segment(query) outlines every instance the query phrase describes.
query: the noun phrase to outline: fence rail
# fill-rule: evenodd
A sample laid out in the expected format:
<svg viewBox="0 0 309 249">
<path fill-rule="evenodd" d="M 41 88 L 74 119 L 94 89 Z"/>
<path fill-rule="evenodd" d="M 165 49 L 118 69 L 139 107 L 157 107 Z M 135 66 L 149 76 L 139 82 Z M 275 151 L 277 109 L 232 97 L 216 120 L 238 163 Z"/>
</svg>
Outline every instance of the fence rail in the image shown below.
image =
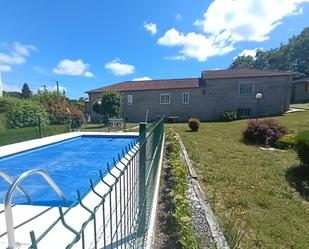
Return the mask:
<svg viewBox="0 0 309 249">
<path fill-rule="evenodd" d="M 112 167 L 108 165 L 108 173 L 105 177 L 102 172 L 98 172 L 98 180 L 94 182 L 91 178 L 89 182 L 90 193 L 83 199 L 77 190 L 78 202 L 76 206 L 65 209 L 61 207 L 58 208 L 59 215 L 57 219 L 52 223 L 48 229 L 38 236 L 34 231 L 30 232 L 31 243 L 30 249 L 49 248 L 51 239 L 60 236 L 62 237 L 57 239 L 66 244 L 56 248 L 106 248 L 110 249 L 115 248 L 145 248 L 147 241 L 147 236 L 149 229 L 149 224 L 154 203 L 155 186 L 158 175 L 164 135 L 164 118 L 162 118 L 147 128 L 145 123 L 140 123 L 140 135 L 137 140 L 126 147 L 118 154 L 118 158 L 113 158 Z M 82 221 L 80 217 L 85 217 Z"/>
</svg>

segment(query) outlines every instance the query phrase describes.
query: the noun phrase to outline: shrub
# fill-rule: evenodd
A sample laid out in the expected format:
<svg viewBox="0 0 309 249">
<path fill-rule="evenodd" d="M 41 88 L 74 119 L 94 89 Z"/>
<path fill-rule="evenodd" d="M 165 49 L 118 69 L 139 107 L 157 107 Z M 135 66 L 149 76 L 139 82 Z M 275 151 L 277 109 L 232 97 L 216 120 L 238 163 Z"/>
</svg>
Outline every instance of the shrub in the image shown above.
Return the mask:
<svg viewBox="0 0 309 249">
<path fill-rule="evenodd" d="M 29 100 L 20 100 L 11 105 L 6 115 L 8 127 L 12 128 L 16 128 L 31 127 L 38 125 L 38 115 L 41 119 L 41 124 L 43 125 L 48 123 L 48 115 L 45 110 L 44 107 L 37 103 Z"/>
<path fill-rule="evenodd" d="M 2 97 L 4 98 L 0 98 L 0 113 L 6 113 L 10 108 L 10 106 L 19 101 L 20 101 L 20 99 L 9 97 Z"/>
<path fill-rule="evenodd" d="M 72 105 L 69 107 L 69 111 L 70 109 L 72 119 L 77 127 L 81 127 L 85 122 L 86 121 L 83 113 L 76 107 Z"/>
<path fill-rule="evenodd" d="M 82 112 L 72 104 L 69 101 L 64 94 L 59 93 L 56 91 L 52 91 L 44 90 L 42 91 L 38 91 L 38 93 L 32 96 L 31 99 L 36 102 L 44 106 L 48 114 L 49 118 L 51 124 L 68 124 L 71 117 L 75 122 L 79 126 L 85 122 L 84 116 Z M 70 114 L 68 111 L 69 108 Z"/>
<path fill-rule="evenodd" d="M 265 144 L 268 137 L 268 144 L 272 146 L 276 143 L 278 139 L 287 134 L 287 129 L 274 120 L 272 119 L 264 119 L 262 120 L 258 120 L 250 121 L 246 129 L 243 133 L 243 135 L 244 141 L 249 143 L 256 144 Z"/>
<path fill-rule="evenodd" d="M 191 130 L 195 132 L 198 131 L 200 123 L 200 120 L 196 118 L 190 118 L 188 121 L 188 125 Z"/>
<path fill-rule="evenodd" d="M 296 148 L 298 156 L 301 162 L 305 165 L 309 166 L 309 130 L 305 130 L 305 131 L 299 133 L 297 136 Z"/>
<path fill-rule="evenodd" d="M 168 147 L 167 160 L 168 165 L 170 165 L 171 169 L 171 178 L 173 182 L 172 187 L 171 198 L 172 196 L 174 205 L 172 213 L 175 219 L 176 230 L 176 234 L 178 238 L 182 248 L 189 248 L 191 249 L 200 248 L 199 242 L 197 237 L 193 230 L 192 221 L 192 214 L 189 200 L 187 196 L 188 186 L 188 170 L 186 166 L 182 163 L 181 158 L 181 148 L 174 131 L 169 129 L 167 133 L 166 139 Z"/>
<path fill-rule="evenodd" d="M 296 144 L 296 135 L 294 134 L 288 134 L 283 136 L 275 143 L 277 144 L 275 144 L 277 148 L 282 149 L 288 149 L 295 148 Z"/>
<path fill-rule="evenodd" d="M 224 121 L 232 121 L 237 119 L 238 118 L 237 116 L 237 112 L 233 111 L 224 111 L 221 116 L 221 120 Z"/>
</svg>

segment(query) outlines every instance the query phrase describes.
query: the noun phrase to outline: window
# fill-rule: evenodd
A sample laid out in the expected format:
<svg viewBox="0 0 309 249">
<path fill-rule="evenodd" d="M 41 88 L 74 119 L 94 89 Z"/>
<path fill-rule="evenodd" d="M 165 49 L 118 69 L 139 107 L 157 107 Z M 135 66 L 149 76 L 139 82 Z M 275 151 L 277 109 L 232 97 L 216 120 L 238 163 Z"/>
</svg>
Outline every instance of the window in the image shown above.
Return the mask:
<svg viewBox="0 0 309 249">
<path fill-rule="evenodd" d="M 160 96 L 160 104 L 170 104 L 170 93 L 161 93 Z"/>
<path fill-rule="evenodd" d="M 189 93 L 188 92 L 184 92 L 183 94 L 182 92 L 182 104 L 188 104 L 189 102 Z"/>
<path fill-rule="evenodd" d="M 251 109 L 249 108 L 241 108 L 237 109 L 237 116 L 240 117 L 249 117 L 251 114 Z"/>
<path fill-rule="evenodd" d="M 252 82 L 248 82 L 244 83 L 239 83 L 239 94 L 242 95 L 252 95 L 254 91 L 254 83 Z"/>
<path fill-rule="evenodd" d="M 133 103 L 133 95 L 127 95 L 127 105 L 132 105 Z"/>
</svg>

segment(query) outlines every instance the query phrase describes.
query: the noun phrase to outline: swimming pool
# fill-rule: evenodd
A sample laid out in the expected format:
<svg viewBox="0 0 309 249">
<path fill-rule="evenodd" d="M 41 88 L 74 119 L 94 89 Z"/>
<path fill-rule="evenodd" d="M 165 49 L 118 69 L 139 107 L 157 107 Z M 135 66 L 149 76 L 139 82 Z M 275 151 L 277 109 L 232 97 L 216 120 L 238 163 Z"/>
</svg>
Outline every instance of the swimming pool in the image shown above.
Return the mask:
<svg viewBox="0 0 309 249">
<path fill-rule="evenodd" d="M 4 157 L 0 157 L 0 170 L 15 178 L 24 172 L 35 168 L 42 169 L 47 172 L 63 192 L 68 201 L 68 205 L 72 204 L 76 201 L 77 195 L 76 191 L 79 190 L 81 194 L 86 194 L 89 189 L 89 179 L 96 181 L 99 177 L 99 169 L 105 174 L 107 173 L 107 164 L 112 162 L 113 157 L 117 158 L 122 149 L 138 137 L 132 136 L 93 136 L 84 135 L 73 138 L 26 151 Z M 21 185 L 26 192 L 28 193 L 32 200 L 32 205 L 54 206 L 63 205 L 63 203 L 58 196 L 43 179 L 36 175 L 33 175 L 26 179 Z M 2 204 L 8 188 L 8 183 L 0 178 L 0 201 Z M 16 191 L 12 203 L 17 204 L 27 204 L 26 199 Z"/>
</svg>

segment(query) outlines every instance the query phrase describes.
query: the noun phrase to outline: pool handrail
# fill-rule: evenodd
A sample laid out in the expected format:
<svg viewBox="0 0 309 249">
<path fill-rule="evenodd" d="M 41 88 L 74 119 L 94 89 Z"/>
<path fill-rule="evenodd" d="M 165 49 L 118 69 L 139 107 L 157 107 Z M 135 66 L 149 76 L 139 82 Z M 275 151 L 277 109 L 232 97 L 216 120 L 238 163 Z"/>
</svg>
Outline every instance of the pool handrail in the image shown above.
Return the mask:
<svg viewBox="0 0 309 249">
<path fill-rule="evenodd" d="M 12 184 L 14 182 L 14 178 L 4 172 L 0 170 L 0 177 L 1 177 L 7 182 L 10 184 Z M 30 197 L 23 188 L 19 186 L 15 189 L 20 192 L 27 200 L 30 205 L 32 201 Z"/>
<path fill-rule="evenodd" d="M 61 198 L 64 202 L 67 205 L 67 201 L 63 193 L 57 185 L 52 179 L 44 170 L 38 169 L 33 169 L 23 173 L 17 178 L 16 178 L 10 186 L 6 194 L 5 198 L 5 202 L 4 206 L 6 223 L 7 228 L 8 244 L 8 248 L 6 249 L 15 249 L 16 247 L 14 229 L 12 211 L 11 203 L 13 194 L 14 194 L 14 190 L 18 188 L 21 182 L 27 178 L 29 176 L 33 174 L 37 174 L 43 177 L 47 182 L 53 189 Z"/>
</svg>

